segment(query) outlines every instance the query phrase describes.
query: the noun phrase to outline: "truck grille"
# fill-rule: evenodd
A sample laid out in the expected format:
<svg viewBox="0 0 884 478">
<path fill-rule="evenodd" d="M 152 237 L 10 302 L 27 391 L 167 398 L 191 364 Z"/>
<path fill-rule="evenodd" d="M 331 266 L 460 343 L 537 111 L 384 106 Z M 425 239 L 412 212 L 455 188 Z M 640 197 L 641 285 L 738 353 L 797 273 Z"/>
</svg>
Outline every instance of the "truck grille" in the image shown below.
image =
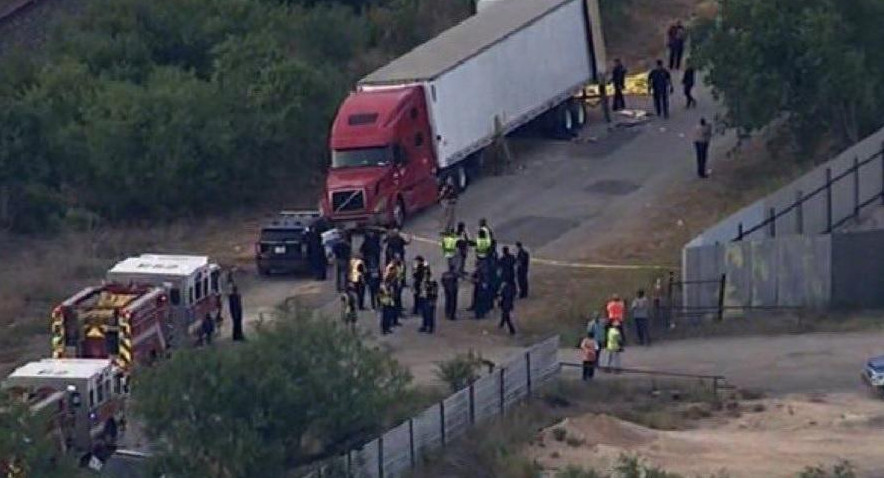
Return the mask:
<svg viewBox="0 0 884 478">
<path fill-rule="evenodd" d="M 365 210 L 365 203 L 364 192 L 360 190 L 348 190 L 346 191 L 341 191 L 333 192 L 331 199 L 333 212 L 355 212 Z"/>
</svg>

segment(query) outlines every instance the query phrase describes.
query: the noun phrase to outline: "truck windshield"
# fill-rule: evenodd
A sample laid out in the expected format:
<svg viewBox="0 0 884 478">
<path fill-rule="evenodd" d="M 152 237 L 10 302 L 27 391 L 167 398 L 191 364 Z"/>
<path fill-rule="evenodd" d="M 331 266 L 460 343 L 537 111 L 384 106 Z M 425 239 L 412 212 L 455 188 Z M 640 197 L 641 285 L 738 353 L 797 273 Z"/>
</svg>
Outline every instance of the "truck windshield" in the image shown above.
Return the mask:
<svg viewBox="0 0 884 478">
<path fill-rule="evenodd" d="M 334 150 L 332 153 L 332 168 L 364 167 L 377 166 L 385 166 L 391 162 L 392 156 L 392 152 L 391 147 L 379 147 L 342 150 Z"/>
</svg>

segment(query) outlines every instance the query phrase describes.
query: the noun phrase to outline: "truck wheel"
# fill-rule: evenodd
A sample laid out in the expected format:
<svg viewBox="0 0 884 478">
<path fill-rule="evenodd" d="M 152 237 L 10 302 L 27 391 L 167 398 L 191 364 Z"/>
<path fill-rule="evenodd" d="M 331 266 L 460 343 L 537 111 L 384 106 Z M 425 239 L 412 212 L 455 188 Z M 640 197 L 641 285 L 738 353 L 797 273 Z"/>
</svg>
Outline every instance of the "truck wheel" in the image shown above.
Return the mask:
<svg viewBox="0 0 884 478">
<path fill-rule="evenodd" d="M 400 197 L 396 202 L 393 212 L 393 226 L 399 229 L 402 229 L 404 225 L 406 214 L 405 205 Z"/>
<path fill-rule="evenodd" d="M 459 191 L 462 192 L 466 190 L 469 184 L 469 177 L 467 169 L 465 165 L 460 165 L 457 169 L 456 173 L 455 182 L 457 186 Z"/>
<path fill-rule="evenodd" d="M 567 103 L 559 107 L 559 115 L 558 136 L 563 139 L 568 139 L 572 137 L 575 131 L 575 119 L 572 110 Z"/>
<path fill-rule="evenodd" d="M 265 268 L 259 267 L 258 270 L 260 276 L 269 276 L 270 274 L 270 270 L 267 268 Z"/>
<path fill-rule="evenodd" d="M 105 442 L 111 445 L 115 445 L 117 441 L 118 435 L 118 427 L 116 421 L 113 419 L 109 419 L 104 426 L 103 435 Z"/>
<path fill-rule="evenodd" d="M 583 127 L 586 123 L 586 113 L 585 106 L 584 102 L 580 99 L 572 99 L 570 104 L 573 116 L 575 120 L 575 131 Z"/>
</svg>

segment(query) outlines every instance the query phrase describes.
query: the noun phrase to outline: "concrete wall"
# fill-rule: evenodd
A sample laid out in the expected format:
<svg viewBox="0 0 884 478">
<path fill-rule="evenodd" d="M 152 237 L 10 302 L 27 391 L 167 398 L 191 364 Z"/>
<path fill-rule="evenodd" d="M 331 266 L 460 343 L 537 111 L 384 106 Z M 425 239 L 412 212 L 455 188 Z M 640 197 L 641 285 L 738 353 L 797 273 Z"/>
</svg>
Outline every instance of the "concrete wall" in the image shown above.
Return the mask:
<svg viewBox="0 0 884 478">
<path fill-rule="evenodd" d="M 839 307 L 880 308 L 884 307 L 884 250 L 884 230 L 850 233 L 832 235 L 832 304 Z"/>
<path fill-rule="evenodd" d="M 726 275 L 724 294 L 724 307 L 733 309 L 759 307 L 824 307 L 830 303 L 832 287 L 832 257 L 831 236 L 787 236 L 764 240 L 735 242 L 727 244 L 713 244 L 685 249 L 684 305 L 689 311 L 692 307 L 705 309 L 715 305 L 718 300 L 718 286 L 715 282 L 722 274 Z M 707 284 L 692 284 L 691 281 L 711 281 Z"/>
<path fill-rule="evenodd" d="M 831 186 L 833 224 L 853 215 L 855 204 L 856 179 L 859 180 L 859 202 L 863 203 L 881 195 L 884 190 L 884 158 L 879 156 L 884 147 L 884 129 L 881 129 L 824 164 L 811 171 L 789 185 L 746 207 L 703 232 L 688 243 L 687 248 L 710 244 L 730 242 L 737 238 L 741 223 L 745 232 L 761 223 L 769 216 L 771 208 L 781 212 L 795 203 L 799 193 L 806 197 L 826 184 L 826 170 L 830 168 L 833 179 L 852 168 L 855 160 L 861 162 L 876 155 L 879 157 L 860 167 L 858 178 L 850 174 Z M 798 223 L 799 215 L 803 220 L 803 234 L 817 234 L 827 232 L 827 195 L 824 190 L 803 203 L 800 212 L 796 209 L 778 218 L 775 229 L 777 235 L 793 235 L 802 233 Z M 766 227 L 745 237 L 749 240 L 760 239 L 770 236 L 770 228 Z"/>
</svg>

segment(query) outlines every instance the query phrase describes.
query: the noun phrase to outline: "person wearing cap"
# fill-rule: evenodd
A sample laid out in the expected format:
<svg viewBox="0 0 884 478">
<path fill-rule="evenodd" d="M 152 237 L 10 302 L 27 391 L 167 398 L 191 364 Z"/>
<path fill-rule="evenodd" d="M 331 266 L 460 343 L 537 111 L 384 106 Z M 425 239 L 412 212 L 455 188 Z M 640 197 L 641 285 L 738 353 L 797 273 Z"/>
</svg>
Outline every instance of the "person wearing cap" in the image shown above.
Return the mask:
<svg viewBox="0 0 884 478">
<path fill-rule="evenodd" d="M 412 315 L 421 315 L 423 310 L 422 299 L 423 301 L 423 294 L 422 294 L 424 282 L 429 275 L 429 264 L 425 261 L 423 257 L 420 255 L 416 257 L 412 273 L 413 302 Z"/>
</svg>

